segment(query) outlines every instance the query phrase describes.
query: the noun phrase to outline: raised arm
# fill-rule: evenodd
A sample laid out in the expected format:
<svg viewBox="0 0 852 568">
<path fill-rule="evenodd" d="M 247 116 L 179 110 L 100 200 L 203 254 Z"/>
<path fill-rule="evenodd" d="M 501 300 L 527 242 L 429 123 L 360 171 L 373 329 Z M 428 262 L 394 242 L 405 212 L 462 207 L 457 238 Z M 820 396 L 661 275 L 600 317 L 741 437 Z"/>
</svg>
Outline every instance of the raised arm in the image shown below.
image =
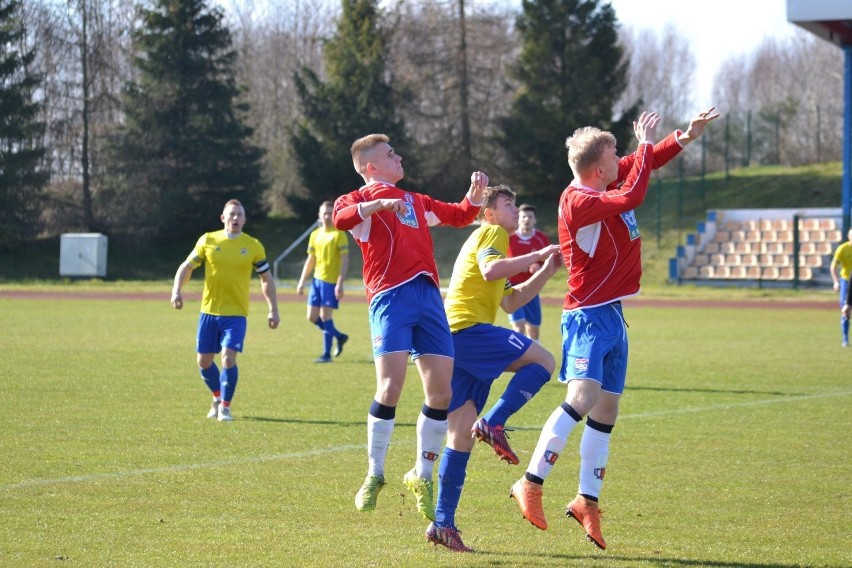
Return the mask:
<svg viewBox="0 0 852 568">
<path fill-rule="evenodd" d="M 553 255 L 558 255 L 560 250 L 559 245 L 550 245 L 545 248 L 522 255 L 514 257 L 500 258 L 483 263 L 480 267 L 483 277 L 487 281 L 507 278 L 522 272 L 528 271 L 531 265 L 536 264 L 541 264 Z"/>
<path fill-rule="evenodd" d="M 501 308 L 507 313 L 512 313 L 532 300 L 542 289 L 551 276 L 557 271 L 562 264 L 562 258 L 561 254 L 557 252 L 548 256 L 541 269 L 534 274 L 528 280 L 512 289 L 512 293 L 503 297 L 501 301 Z"/>
<path fill-rule="evenodd" d="M 684 147 L 702 135 L 707 124 L 720 116 L 718 112 L 714 113 L 715 107 L 711 107 L 707 110 L 699 113 L 698 116 L 692 119 L 686 131 L 681 133 L 678 137 L 678 140 Z"/>
</svg>

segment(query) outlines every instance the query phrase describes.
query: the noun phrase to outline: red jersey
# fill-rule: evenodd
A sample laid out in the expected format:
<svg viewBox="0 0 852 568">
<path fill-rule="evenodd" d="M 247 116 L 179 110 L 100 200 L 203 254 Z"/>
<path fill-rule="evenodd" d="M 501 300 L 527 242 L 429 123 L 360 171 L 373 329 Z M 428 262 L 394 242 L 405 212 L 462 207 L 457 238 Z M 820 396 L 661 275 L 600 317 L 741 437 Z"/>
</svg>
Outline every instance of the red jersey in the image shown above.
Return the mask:
<svg viewBox="0 0 852 568">
<path fill-rule="evenodd" d="M 558 219 L 558 231 L 560 247 L 568 274 L 568 290 L 562 307 L 567 310 L 600 306 L 635 294 L 639 292 L 641 272 L 641 240 L 634 211 L 644 200 L 652 169 L 660 167 L 676 156 L 683 148 L 677 140 L 680 131 L 676 131 L 657 144 L 641 143 L 636 152 L 619 160 L 618 179 L 602 192 L 581 186 L 575 179 L 565 190 L 559 200 Z"/>
<path fill-rule="evenodd" d="M 333 220 L 335 227 L 351 233 L 362 252 L 364 262 L 363 275 L 368 302 L 378 293 L 394 288 L 411 280 L 421 274 L 429 275 L 436 287 L 440 287 L 438 272 L 434 257 L 433 243 L 429 227 L 437 225 L 467 226 L 475 219 L 480 209 L 469 202 L 467 198 L 456 204 L 439 201 L 425 195 L 403 190 L 391 184 L 375 183 L 339 197 L 334 203 Z M 360 212 L 360 205 L 378 199 L 403 199 L 408 211 L 401 215 L 386 209 L 364 218 Z"/>
<path fill-rule="evenodd" d="M 532 235 L 526 236 L 522 236 L 517 232 L 512 233 L 509 237 L 509 242 L 508 257 L 514 257 L 521 256 L 542 249 L 552 244 L 546 234 L 534 228 Z M 523 283 L 531 277 L 532 273 L 527 270 L 510 277 L 509 282 L 514 286 Z"/>
</svg>

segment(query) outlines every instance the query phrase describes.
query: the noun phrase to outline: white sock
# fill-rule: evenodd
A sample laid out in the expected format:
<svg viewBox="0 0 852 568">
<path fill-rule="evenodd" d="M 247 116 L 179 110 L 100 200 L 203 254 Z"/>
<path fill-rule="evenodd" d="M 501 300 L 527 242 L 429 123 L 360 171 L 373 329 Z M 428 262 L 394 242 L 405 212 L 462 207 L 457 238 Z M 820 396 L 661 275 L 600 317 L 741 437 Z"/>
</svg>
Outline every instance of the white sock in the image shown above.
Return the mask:
<svg viewBox="0 0 852 568">
<path fill-rule="evenodd" d="M 421 412 L 418 417 L 416 429 L 417 439 L 417 456 L 415 464 L 415 472 L 421 479 L 432 480 L 434 466 L 444 444 L 448 428 L 448 420 L 439 421 L 429 418 Z"/>
<path fill-rule="evenodd" d="M 395 419 L 386 420 L 380 419 L 368 414 L 367 428 L 368 434 L 368 476 L 379 475 L 384 476 L 384 465 L 394 427 Z"/>
<path fill-rule="evenodd" d="M 601 490 L 608 458 L 609 443 L 611 434 L 599 431 L 586 425 L 581 439 L 580 448 L 579 493 L 587 496 L 599 497 Z"/>
<path fill-rule="evenodd" d="M 527 472 L 542 479 L 546 479 L 563 449 L 572 430 L 578 423 L 560 406 L 554 410 L 544 425 L 537 444 L 530 461 Z"/>
</svg>

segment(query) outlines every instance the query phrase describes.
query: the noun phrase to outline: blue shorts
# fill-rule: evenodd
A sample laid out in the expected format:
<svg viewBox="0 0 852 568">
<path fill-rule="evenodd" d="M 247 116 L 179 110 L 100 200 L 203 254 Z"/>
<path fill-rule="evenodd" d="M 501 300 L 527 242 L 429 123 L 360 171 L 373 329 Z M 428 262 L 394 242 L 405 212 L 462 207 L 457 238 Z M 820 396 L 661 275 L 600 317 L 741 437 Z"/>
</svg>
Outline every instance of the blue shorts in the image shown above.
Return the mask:
<svg viewBox="0 0 852 568">
<path fill-rule="evenodd" d="M 617 394 L 623 393 L 625 383 L 628 354 L 628 343 L 627 332 L 620 302 L 614 302 L 603 306 L 563 312 L 561 325 L 562 333 L 562 365 L 559 376 L 559 382 L 567 382 L 574 378 L 592 379 L 601 384 L 604 391 Z"/>
<path fill-rule="evenodd" d="M 340 306 L 335 292 L 336 284 L 323 281 L 313 277 L 307 302 L 309 306 L 316 307 L 328 307 L 336 309 Z"/>
<path fill-rule="evenodd" d="M 390 353 L 399 352 L 409 352 L 413 360 L 423 355 L 435 355 L 453 358 L 453 343 L 440 291 L 428 276 L 418 276 L 413 280 L 373 297 L 369 307 L 369 318 L 374 358 Z"/>
<path fill-rule="evenodd" d="M 509 315 L 509 321 L 515 323 L 513 322 L 525 321 L 531 325 L 540 326 L 542 321 L 541 304 L 539 295 L 536 295 L 532 300 L 514 312 Z"/>
<path fill-rule="evenodd" d="M 845 304 L 848 291 L 849 281 L 848 279 L 844 279 L 840 278 L 839 281 L 839 301 L 841 309 Z"/>
<path fill-rule="evenodd" d="M 488 324 L 478 324 L 453 334 L 453 342 L 456 353 L 452 379 L 452 398 L 448 410 L 452 411 L 464 405 L 467 400 L 473 400 L 476 406 L 477 414 L 481 413 L 488 398 L 491 385 L 509 366 L 526 352 L 533 341 L 525 336 L 508 329 Z"/>
<path fill-rule="evenodd" d="M 198 322 L 196 349 L 197 353 L 219 353 L 222 348 L 228 348 L 238 352 L 242 352 L 247 326 L 247 319 L 243 316 L 218 316 L 202 313 Z"/>
</svg>

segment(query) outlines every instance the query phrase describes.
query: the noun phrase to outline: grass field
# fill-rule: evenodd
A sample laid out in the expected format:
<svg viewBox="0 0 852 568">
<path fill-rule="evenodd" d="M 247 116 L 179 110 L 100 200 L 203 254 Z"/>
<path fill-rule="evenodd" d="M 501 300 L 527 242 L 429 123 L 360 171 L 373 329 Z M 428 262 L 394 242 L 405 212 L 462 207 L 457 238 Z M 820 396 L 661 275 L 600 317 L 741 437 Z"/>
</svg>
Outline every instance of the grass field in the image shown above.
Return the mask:
<svg viewBox="0 0 852 568">
<path fill-rule="evenodd" d="M 457 520 L 466 542 L 478 552 L 462 556 L 424 542 L 425 527 L 401 481 L 415 450 L 414 422 L 423 398 L 412 366 L 401 403 L 387 468 L 389 482 L 374 513 L 357 513 L 352 499 L 366 471 L 365 418 L 375 386 L 364 302 L 349 301 L 337 313 L 336 324 L 352 337 L 342 357 L 329 365 L 312 365 L 322 341 L 316 328 L 305 322 L 302 303 L 283 302 L 281 329 L 265 329 L 263 302 L 254 302 L 246 351 L 239 357 L 240 379 L 231 424 L 206 420 L 209 398 L 194 366 L 194 339 L 198 301 L 178 313 L 167 305 L 167 284 L 161 301 L 15 299 L 0 297 L 3 403 L 0 418 L 0 566 L 544 566 L 757 568 L 852 565 L 852 382 L 849 371 L 852 351 L 840 348 L 837 310 L 626 307 L 632 349 L 626 393 L 614 435 L 602 501 L 607 552 L 598 551 L 583 539 L 579 525 L 563 517 L 563 507 L 577 489 L 577 431 L 545 486 L 545 511 L 552 526 L 544 533 L 523 520 L 507 494 L 510 484 L 522 474 L 543 422 L 564 397 L 564 387 L 554 380 L 511 421 L 511 440 L 522 466 L 506 466 L 481 444 L 474 451 Z M 542 344 L 558 353 L 558 307 L 545 306 Z M 493 396 L 506 384 L 500 379 Z"/>
</svg>

